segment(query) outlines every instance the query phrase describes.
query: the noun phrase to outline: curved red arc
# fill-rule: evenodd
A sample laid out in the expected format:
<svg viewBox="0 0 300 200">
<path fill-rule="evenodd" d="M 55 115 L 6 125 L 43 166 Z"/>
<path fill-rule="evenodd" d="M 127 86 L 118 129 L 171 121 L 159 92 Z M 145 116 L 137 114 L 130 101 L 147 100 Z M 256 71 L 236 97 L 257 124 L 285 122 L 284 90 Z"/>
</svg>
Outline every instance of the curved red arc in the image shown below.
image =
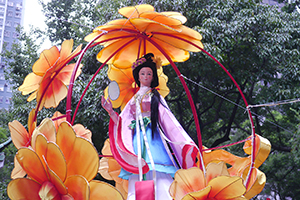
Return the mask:
<svg viewBox="0 0 300 200">
<path fill-rule="evenodd" d="M 95 78 L 96 76 L 108 61 L 123 48 L 129 44 L 133 41 L 137 39 L 134 38 L 128 42 L 117 49 L 113 54 L 109 56 L 105 62 L 100 66 L 91 79 L 85 89 L 80 99 L 74 112 L 74 116 L 73 116 L 71 124 L 73 124 L 75 120 L 76 115 L 82 100 L 87 91 L 87 90 L 92 82 Z"/>
<path fill-rule="evenodd" d="M 194 117 L 195 123 L 196 128 L 198 137 L 198 144 L 201 148 L 198 149 L 200 149 L 200 153 L 202 154 L 202 140 L 200 127 L 198 119 L 198 117 L 194 103 L 190 92 L 183 77 L 182 77 L 180 72 L 179 70 L 168 54 L 155 42 L 150 38 L 141 34 L 142 38 L 143 37 L 154 45 L 167 59 L 168 60 L 175 71 L 181 82 L 187 94 L 188 100 L 189 100 L 192 111 Z M 202 166 L 199 167 L 202 169 Z"/>
<path fill-rule="evenodd" d="M 38 100 L 36 107 L 35 114 L 33 118 L 33 121 L 36 121 L 38 112 L 39 112 L 39 108 L 43 99 L 43 98 L 46 93 L 47 90 L 48 92 L 48 87 L 50 86 L 52 82 L 60 72 L 65 66 L 66 65 L 73 59 L 78 55 L 81 53 L 79 52 L 76 54 L 75 54 L 65 61 L 65 64 L 62 65 L 59 70 L 58 69 L 56 74 L 55 72 L 55 74 L 51 79 L 53 80 L 49 81 L 49 82 L 45 88 L 45 89 L 42 94 L 40 100 L 39 102 Z"/>
<path fill-rule="evenodd" d="M 77 71 L 80 65 L 82 59 L 84 55 L 88 48 L 92 45 L 94 41 L 101 37 L 102 35 L 107 33 L 108 32 L 103 32 L 97 36 L 91 41 L 88 44 L 81 52 L 81 53 L 76 63 L 72 73 L 68 90 L 67 99 L 66 107 L 66 111 L 67 121 L 70 122 L 71 120 L 71 108 L 72 94 L 73 86 L 75 79 Z"/>
<path fill-rule="evenodd" d="M 186 42 L 198 48 L 210 57 L 218 64 L 222 67 L 223 71 L 224 70 L 234 83 L 237 88 L 238 88 L 239 92 L 243 99 L 246 106 L 246 107 L 251 124 L 252 130 L 252 155 L 251 164 L 247 178 L 246 183 L 246 188 L 247 188 L 250 182 L 250 178 L 252 174 L 254 166 L 255 158 L 255 150 L 256 146 L 255 141 L 255 131 L 253 119 L 250 109 L 249 109 L 247 101 L 241 89 L 238 84 L 233 77 L 225 67 L 214 57 L 202 48 L 195 44 L 185 39 L 181 38 L 180 37 L 165 33 L 156 32 L 152 34 L 157 34 L 164 35 L 178 39 Z"/>
</svg>

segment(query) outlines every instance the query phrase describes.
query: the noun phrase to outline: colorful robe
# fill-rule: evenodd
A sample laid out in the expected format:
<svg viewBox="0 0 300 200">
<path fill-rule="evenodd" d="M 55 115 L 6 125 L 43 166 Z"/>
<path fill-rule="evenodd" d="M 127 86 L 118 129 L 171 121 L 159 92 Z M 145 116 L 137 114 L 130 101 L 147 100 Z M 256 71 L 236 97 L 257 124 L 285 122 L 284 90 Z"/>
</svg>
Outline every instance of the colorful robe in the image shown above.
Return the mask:
<svg viewBox="0 0 300 200">
<path fill-rule="evenodd" d="M 135 114 L 136 110 L 135 97 L 132 97 L 118 117 L 118 123 L 114 123 L 113 120 L 110 120 L 109 131 L 109 135 L 111 143 L 111 149 L 114 157 L 123 169 L 131 173 L 138 174 L 138 158 L 134 150 L 133 137 L 134 132 L 129 126 L 135 119 L 136 115 Z M 161 95 L 161 102 L 158 107 L 159 112 L 158 117 L 158 122 L 161 129 L 166 138 L 169 142 L 171 148 L 181 168 L 189 168 L 195 165 L 196 156 L 198 152 L 198 148 L 176 119 L 168 107 L 163 97 Z M 151 106 L 151 95 L 146 95 L 142 100 L 141 106 L 143 117 L 150 116 Z M 149 167 L 146 161 L 142 159 L 142 165 L 143 173 L 147 173 L 149 171 Z"/>
</svg>

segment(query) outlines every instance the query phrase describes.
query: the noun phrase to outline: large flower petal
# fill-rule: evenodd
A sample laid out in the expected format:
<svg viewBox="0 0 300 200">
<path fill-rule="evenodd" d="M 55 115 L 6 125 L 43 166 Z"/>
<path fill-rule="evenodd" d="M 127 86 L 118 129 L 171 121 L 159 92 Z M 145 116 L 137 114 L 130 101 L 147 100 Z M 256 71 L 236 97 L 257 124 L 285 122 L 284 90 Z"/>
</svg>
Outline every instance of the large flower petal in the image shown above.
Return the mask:
<svg viewBox="0 0 300 200">
<path fill-rule="evenodd" d="M 55 46 L 54 46 L 50 48 L 50 49 L 42 51 L 41 55 L 40 53 L 40 58 L 36 61 L 32 68 L 32 69 L 35 74 L 39 76 L 43 76 L 46 72 L 49 69 L 56 63 L 59 58 L 59 51 L 57 47 Z"/>
<path fill-rule="evenodd" d="M 38 134 L 42 134 L 46 137 L 48 141 L 55 142 L 56 140 L 56 130 L 54 124 L 52 120 L 48 118 L 45 118 L 41 123 L 33 132 L 32 136 L 32 140 L 31 144 L 34 150 L 35 149 L 36 139 L 36 138 Z"/>
<path fill-rule="evenodd" d="M 37 90 L 41 81 L 43 77 L 35 74 L 33 72 L 29 74 L 25 77 L 25 78 L 22 85 L 17 89 L 22 92 L 22 95 L 26 95 L 31 93 Z M 30 98 L 31 100 L 33 99 L 31 98 Z"/>
<path fill-rule="evenodd" d="M 122 69 L 129 68 L 136 59 L 147 53 L 151 52 L 155 55 L 161 57 L 163 66 L 169 64 L 169 60 L 164 56 L 166 52 L 173 62 L 183 62 L 189 58 L 189 51 L 197 52 L 200 51 L 203 46 L 201 42 L 202 36 L 194 30 L 183 25 L 186 21 L 186 18 L 178 12 L 161 12 L 163 13 L 154 12 L 153 6 L 145 4 L 130 7 L 126 7 L 119 9 L 119 13 L 128 18 L 126 19 L 119 19 L 111 21 L 94 29 L 94 32 L 87 36 L 85 40 L 90 41 L 95 37 L 103 33 L 104 30 L 108 32 L 95 41 L 104 46 L 97 56 L 98 60 L 103 63 L 107 61 L 108 64 L 112 64 L 117 67 Z"/>
<path fill-rule="evenodd" d="M 61 122 L 66 121 L 66 115 L 61 114 L 59 111 L 57 111 L 53 114 L 52 118 L 51 118 L 55 126 L 55 129 L 58 130 L 58 128 Z"/>
<path fill-rule="evenodd" d="M 39 157 L 34 151 L 28 148 L 20 148 L 17 153 L 16 156 L 16 157 L 18 161 L 22 167 L 26 172 L 28 176 L 39 183 L 42 183 L 48 180 L 47 174 Z"/>
<path fill-rule="evenodd" d="M 218 176 L 225 175 L 225 176 L 229 176 L 229 175 L 226 164 L 225 162 L 221 162 L 217 163 L 212 162 L 207 165 L 206 176 L 206 183 L 207 185 L 209 181 L 214 178 Z"/>
<path fill-rule="evenodd" d="M 83 125 L 79 124 L 75 124 L 73 127 L 74 131 L 75 131 L 76 135 L 84 138 L 91 142 L 92 142 L 92 132 L 88 129 L 86 129 Z"/>
<path fill-rule="evenodd" d="M 31 137 L 34 130 L 36 127 L 36 123 L 37 123 L 35 119 L 34 121 L 34 118 L 36 110 L 34 109 L 32 109 L 29 115 L 28 120 L 27 127 L 28 125 L 28 132 Z"/>
<path fill-rule="evenodd" d="M 256 168 L 254 168 L 250 178 L 249 185 L 248 183 L 247 192 L 243 195 L 248 199 L 250 199 L 255 196 L 259 194 L 263 189 L 266 183 L 266 178 L 265 174 Z M 247 168 L 246 168 L 242 175 L 242 177 L 245 181 L 249 171 L 249 167 Z"/>
<path fill-rule="evenodd" d="M 115 188 L 107 183 L 94 180 L 90 182 L 90 200 L 106 199 L 117 200 L 123 200 L 123 198 L 120 192 Z"/>
<path fill-rule="evenodd" d="M 173 198 L 178 199 L 182 199 L 186 194 L 204 189 L 206 187 L 204 174 L 203 173 L 199 168 L 194 167 L 186 170 L 182 169 L 180 169 L 175 173 L 174 180 L 170 187 L 170 194 Z"/>
<path fill-rule="evenodd" d="M 256 146 L 255 153 L 255 162 L 254 166 L 257 168 L 266 160 L 271 150 L 271 143 L 267 139 L 260 136 L 256 134 L 255 141 Z M 252 142 L 253 141 L 249 140 L 247 141 L 246 141 L 244 146 L 243 148 L 246 153 L 250 155 L 252 154 Z"/>
<path fill-rule="evenodd" d="M 26 174 L 25 169 L 24 171 L 22 167 L 19 163 L 15 155 L 14 160 L 14 168 L 11 173 L 11 178 L 14 179 L 19 178 L 23 178 Z"/>
<path fill-rule="evenodd" d="M 47 142 L 47 140 L 43 135 L 39 134 L 36 139 L 36 142 L 35 151 L 38 155 L 42 161 L 44 165 L 44 168 L 47 168 L 47 166 L 52 170 L 53 170 L 58 177 L 63 181 L 65 180 L 67 172 L 67 168 L 65 159 L 61 151 L 58 146 L 54 143 L 50 142 Z"/>
<path fill-rule="evenodd" d="M 246 189 L 244 185 L 243 184 L 243 179 L 240 177 L 234 176 L 236 177 L 226 176 L 218 176 L 210 181 L 208 184 L 208 185 L 212 186 L 212 189 L 210 193 L 209 194 L 209 198 L 222 199 L 222 200 L 231 199 L 242 196 L 246 191 Z"/>
<path fill-rule="evenodd" d="M 31 139 L 29 134 L 22 124 L 16 120 L 12 121 L 14 122 L 9 122 L 8 124 L 11 135 L 12 141 L 16 148 L 18 149 L 21 147 L 26 147 L 30 145 L 30 141 Z"/>
<path fill-rule="evenodd" d="M 10 182 L 7 187 L 7 192 L 10 199 L 14 200 L 27 199 L 36 200 L 40 200 L 40 198 L 38 194 L 38 192 L 40 189 L 41 185 L 33 180 L 25 178 L 21 178 L 19 179 L 15 179 Z"/>
<path fill-rule="evenodd" d="M 85 177 L 89 181 L 93 179 L 96 175 L 98 170 L 99 164 L 99 159 L 97 151 L 91 143 L 85 139 L 80 137 L 76 137 L 75 133 L 71 125 L 66 122 L 62 122 L 59 127 L 57 133 L 57 140 L 56 142 L 62 151 L 65 157 L 67 165 L 67 176 L 76 175 L 81 175 Z"/>
<path fill-rule="evenodd" d="M 132 18 L 139 17 L 140 13 L 153 11 L 155 10 L 154 7 L 148 4 L 139 4 L 141 5 L 126 7 L 124 7 L 118 10 L 118 12 L 122 15 L 127 18 Z"/>
<path fill-rule="evenodd" d="M 181 199 L 184 200 L 207 200 L 212 187 L 210 186 L 207 187 L 199 191 L 189 193 Z"/>
<path fill-rule="evenodd" d="M 50 73 L 46 73 L 46 75 L 43 79 L 38 90 L 37 97 L 37 102 L 41 102 L 40 103 L 38 110 L 41 110 L 45 105 L 45 108 L 56 107 L 57 107 L 61 100 L 62 100 L 66 97 L 67 93 L 68 90 L 66 86 L 61 80 L 57 79 L 53 80 L 53 72 L 48 72 Z"/>
<path fill-rule="evenodd" d="M 82 200 L 89 199 L 90 194 L 89 189 L 89 183 L 83 176 L 77 175 L 72 175 L 74 176 L 70 176 L 66 179 L 65 184 L 68 189 L 68 193 L 75 199 L 80 199 Z"/>
</svg>

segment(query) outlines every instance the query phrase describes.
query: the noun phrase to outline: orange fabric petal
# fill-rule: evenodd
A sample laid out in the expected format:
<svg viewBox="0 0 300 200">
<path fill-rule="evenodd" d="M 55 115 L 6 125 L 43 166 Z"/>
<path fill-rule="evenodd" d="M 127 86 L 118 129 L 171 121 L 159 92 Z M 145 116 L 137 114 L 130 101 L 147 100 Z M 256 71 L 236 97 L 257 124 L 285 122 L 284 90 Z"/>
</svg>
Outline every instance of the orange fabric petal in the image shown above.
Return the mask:
<svg viewBox="0 0 300 200">
<path fill-rule="evenodd" d="M 209 198 L 222 199 L 232 199 L 243 195 L 246 191 L 246 189 L 244 185 L 243 186 L 243 182 L 242 178 L 235 176 L 236 177 L 224 176 L 218 176 L 210 181 L 208 184 L 208 185 L 212 186 L 211 193 L 210 191 Z"/>
<path fill-rule="evenodd" d="M 256 168 L 254 168 L 251 175 L 250 181 L 248 185 L 246 193 L 243 195 L 248 199 L 250 199 L 259 194 L 263 189 L 266 183 L 266 178 L 265 174 L 258 169 Z M 243 173 L 242 176 L 242 177 L 245 181 L 247 176 L 249 171 L 249 167 L 247 167 Z"/>
<path fill-rule="evenodd" d="M 94 180 L 90 182 L 90 200 L 108 199 L 115 200 L 123 200 L 123 198 L 120 192 L 114 187 L 107 183 L 99 181 Z"/>
<path fill-rule="evenodd" d="M 98 172 L 104 179 L 109 180 L 113 180 L 113 179 L 109 173 L 108 174 L 109 167 L 108 160 L 109 158 L 104 157 L 100 159 L 99 169 Z"/>
<path fill-rule="evenodd" d="M 60 55 L 60 60 L 64 60 L 71 54 L 73 46 L 73 39 L 69 40 L 67 40 L 63 41 L 63 42 L 61 46 Z"/>
<path fill-rule="evenodd" d="M 89 181 L 93 179 L 96 175 L 99 167 L 99 157 L 97 151 L 93 145 L 87 140 L 80 137 L 76 137 L 75 133 L 71 125 L 67 122 L 62 122 L 59 127 L 57 133 L 57 143 L 61 149 L 65 157 L 67 165 L 67 176 L 76 175 L 81 175 L 85 177 Z"/>
<path fill-rule="evenodd" d="M 79 175 L 73 175 L 75 176 L 70 176 L 66 179 L 65 184 L 68 189 L 68 193 L 75 199 L 80 199 L 82 200 L 89 199 L 90 194 L 89 189 L 89 184 L 87 180 L 83 177 Z"/>
<path fill-rule="evenodd" d="M 33 100 L 36 99 L 37 91 L 37 90 L 33 92 L 27 99 L 28 103 L 29 102 Z"/>
<path fill-rule="evenodd" d="M 271 150 L 271 145 L 269 141 L 269 140 L 260 136 L 256 134 L 255 141 L 256 146 L 255 153 L 255 162 L 254 166 L 257 168 L 266 160 Z M 252 151 L 252 142 L 253 141 L 249 140 L 247 141 L 246 141 L 243 148 L 244 150 L 247 154 L 251 155 Z"/>
<path fill-rule="evenodd" d="M 115 186 L 118 191 L 120 192 L 124 199 L 127 199 L 128 191 L 128 180 L 122 179 L 123 181 L 120 183 L 118 183 L 116 182 Z"/>
<path fill-rule="evenodd" d="M 206 174 L 206 183 L 207 185 L 209 181 L 214 178 L 218 176 L 225 175 L 225 176 L 229 176 L 229 175 L 226 164 L 225 162 L 221 162 L 217 163 L 212 162 L 207 165 Z"/>
<path fill-rule="evenodd" d="M 64 83 L 58 79 L 52 79 L 52 75 L 55 74 L 48 71 L 47 72 L 42 81 L 39 88 L 37 95 L 37 102 L 41 102 L 39 109 L 40 111 L 44 105 L 46 107 L 44 108 L 57 107 L 61 100 L 62 100 L 66 97 L 68 89 Z"/>
<path fill-rule="evenodd" d="M 166 12 L 161 12 L 161 14 L 174 18 L 180 20 L 183 25 L 187 20 L 187 18 L 180 13 L 179 12 L 169 11 L 164 11 Z"/>
<path fill-rule="evenodd" d="M 60 101 L 66 97 L 67 93 L 67 89 L 66 84 L 69 84 L 73 69 L 76 64 L 65 65 L 69 62 L 79 53 L 81 49 L 81 44 L 71 53 L 72 48 L 73 44 L 73 40 L 67 40 L 63 42 L 60 53 L 55 46 L 49 50 L 43 51 L 40 58 L 33 67 L 33 72 L 38 75 L 43 76 L 43 78 L 40 82 L 37 92 L 36 96 L 38 104 L 39 105 L 38 110 L 41 110 L 44 105 L 47 108 L 53 107 L 57 107 Z M 81 73 L 81 70 L 77 70 L 76 77 Z M 31 100 L 34 96 L 30 96 Z"/>
<path fill-rule="evenodd" d="M 101 153 L 104 155 L 112 155 L 112 153 L 110 147 L 110 142 L 109 138 L 107 139 L 106 139 L 102 148 Z"/>
<path fill-rule="evenodd" d="M 197 191 L 201 190 L 206 187 L 204 175 L 202 171 L 199 168 L 194 167 L 184 170 L 185 169 L 180 169 L 175 173 L 174 180 L 170 187 L 170 193 L 172 197 L 176 199 L 180 199 L 184 197 L 188 193 Z"/>
<path fill-rule="evenodd" d="M 33 180 L 25 178 L 21 178 L 19 179 L 15 179 L 10 182 L 7 187 L 7 192 L 10 199 L 15 200 L 23 199 L 40 200 L 38 193 L 41 186 L 41 185 Z"/>
<path fill-rule="evenodd" d="M 61 81 L 66 85 L 69 85 L 71 78 L 72 74 L 76 64 L 74 63 L 75 64 L 70 64 L 64 67 L 59 73 L 56 77 L 56 79 L 60 80 Z M 81 69 L 83 65 L 81 64 L 80 64 L 77 71 L 75 78 L 76 79 L 81 73 Z"/>
<path fill-rule="evenodd" d="M 26 95 L 33 92 L 37 90 L 41 81 L 43 77 L 41 76 L 39 76 L 33 73 L 29 73 L 25 78 L 22 85 L 17 89 L 22 92 L 22 95 Z"/>
<path fill-rule="evenodd" d="M 141 13 L 140 16 L 142 18 L 146 18 L 152 20 L 156 22 L 170 26 L 174 26 L 181 25 L 182 23 L 181 21 L 175 18 L 169 16 L 162 13 L 154 12 L 143 12 L 145 13 Z"/>
<path fill-rule="evenodd" d="M 45 118 L 40 124 L 33 132 L 32 136 L 32 140 L 31 144 L 33 148 L 34 149 L 35 149 L 36 139 L 37 135 L 40 134 L 44 135 L 47 139 L 48 141 L 55 142 L 56 140 L 56 132 L 54 124 L 52 120 L 48 118 Z"/>
<path fill-rule="evenodd" d="M 58 128 L 61 122 L 66 121 L 66 115 L 65 117 L 61 117 L 64 115 L 62 114 L 58 111 L 57 111 L 53 114 L 52 118 L 51 118 L 53 122 L 55 126 L 55 129 L 58 130 Z M 54 119 L 56 118 L 61 118 L 59 119 L 53 120 Z"/>
<path fill-rule="evenodd" d="M 86 129 L 83 125 L 79 124 L 77 124 L 73 126 L 74 132 L 75 130 L 76 135 L 84 138 L 91 142 L 92 142 L 92 132 L 88 129 Z"/>
<path fill-rule="evenodd" d="M 49 179 L 51 182 L 53 184 L 60 194 L 65 195 L 67 195 L 68 191 L 67 192 L 67 188 L 64 184 L 63 181 L 64 181 L 66 180 L 61 180 L 49 167 L 48 165 L 46 166 L 48 171 Z"/>
<path fill-rule="evenodd" d="M 14 168 L 11 173 L 11 178 L 14 179 L 19 178 L 23 178 L 26 174 L 25 169 L 24 171 L 22 167 L 19 163 L 15 155 L 14 160 Z"/>
<path fill-rule="evenodd" d="M 211 190 L 211 186 L 209 186 L 199 191 L 195 192 L 188 193 L 187 195 L 182 198 L 182 200 L 207 200 L 208 198 L 208 196 Z"/>
<path fill-rule="evenodd" d="M 32 150 L 28 148 L 20 148 L 17 153 L 16 156 L 16 157 L 18 161 L 22 167 L 26 172 L 28 176 L 35 180 L 39 183 L 42 183 L 48 180 L 48 178 L 45 170 L 41 161 L 36 153 Z"/>
<path fill-rule="evenodd" d="M 216 151 L 206 152 L 203 155 L 204 162 L 205 164 L 209 163 L 213 161 L 223 161 L 231 165 L 232 167 L 228 169 L 230 175 L 235 175 L 239 176 L 242 172 L 246 166 L 248 166 L 251 162 L 251 157 L 248 157 L 244 158 L 236 156 L 224 150 L 214 150 Z"/>
<path fill-rule="evenodd" d="M 11 135 L 12 141 L 16 148 L 18 149 L 21 147 L 26 147 L 30 145 L 30 136 L 29 134 L 22 124 L 16 120 L 12 121 L 14 122 L 9 122 L 8 124 Z"/>
<path fill-rule="evenodd" d="M 155 10 L 154 7 L 148 4 L 139 4 L 141 5 L 126 7 L 124 7 L 118 10 L 119 13 L 125 17 L 130 18 L 140 17 L 139 16 L 139 14 L 146 12 L 153 11 Z"/>
<path fill-rule="evenodd" d="M 43 76 L 49 68 L 50 68 L 56 63 L 60 56 L 58 48 L 55 46 L 54 46 L 50 48 L 50 49 L 42 51 L 41 55 L 40 53 L 40 58 L 36 61 L 32 68 L 33 72 L 37 75 L 39 76 Z"/>
<path fill-rule="evenodd" d="M 34 130 L 36 127 L 36 121 L 34 121 L 34 118 L 36 110 L 34 109 L 32 109 L 29 115 L 28 120 L 28 132 L 31 137 Z"/>
<path fill-rule="evenodd" d="M 61 151 L 57 145 L 55 143 L 47 142 L 46 138 L 43 135 L 39 134 L 36 139 L 36 142 L 35 151 L 41 159 L 45 169 L 48 167 L 63 181 L 65 180 L 67 171 L 67 168 L 65 159 Z"/>
</svg>

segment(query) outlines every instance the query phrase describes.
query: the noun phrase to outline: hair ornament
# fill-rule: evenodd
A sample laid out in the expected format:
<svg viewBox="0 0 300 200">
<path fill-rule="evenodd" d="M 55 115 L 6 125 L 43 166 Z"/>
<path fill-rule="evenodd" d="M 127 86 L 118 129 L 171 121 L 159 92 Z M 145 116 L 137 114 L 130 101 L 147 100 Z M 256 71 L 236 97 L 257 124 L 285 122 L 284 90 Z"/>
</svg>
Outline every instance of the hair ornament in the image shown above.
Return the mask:
<svg viewBox="0 0 300 200">
<path fill-rule="evenodd" d="M 132 66 L 132 69 L 134 69 L 138 66 L 146 62 L 147 61 L 146 58 L 143 57 L 139 59 L 134 62 Z"/>
<path fill-rule="evenodd" d="M 162 65 L 162 61 L 160 57 L 155 56 L 155 57 L 152 58 L 153 62 L 156 63 L 156 66 L 158 70 Z"/>
</svg>

